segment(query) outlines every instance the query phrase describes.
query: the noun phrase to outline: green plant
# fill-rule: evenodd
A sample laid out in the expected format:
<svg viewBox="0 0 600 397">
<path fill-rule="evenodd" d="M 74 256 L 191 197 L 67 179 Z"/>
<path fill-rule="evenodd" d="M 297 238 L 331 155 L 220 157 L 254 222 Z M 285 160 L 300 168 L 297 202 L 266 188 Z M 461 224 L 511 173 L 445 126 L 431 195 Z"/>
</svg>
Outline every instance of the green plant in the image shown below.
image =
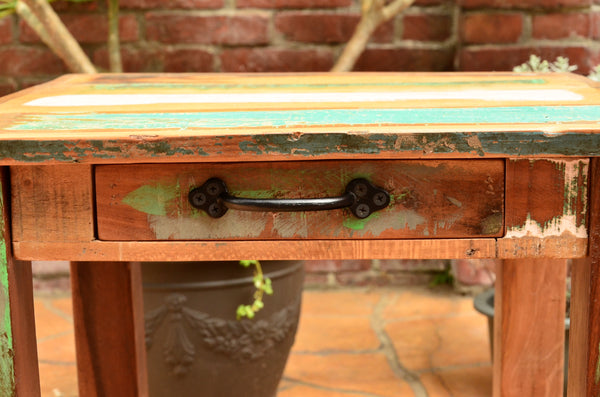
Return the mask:
<svg viewBox="0 0 600 397">
<path fill-rule="evenodd" d="M 252 304 L 248 305 L 243 304 L 237 307 L 236 316 L 238 320 L 245 317 L 252 319 L 258 311 L 264 307 L 263 298 L 264 294 L 271 295 L 273 294 L 271 279 L 264 276 L 260 262 L 256 260 L 242 260 L 239 264 L 247 268 L 253 266 L 254 268 L 253 283 L 256 290 L 253 296 L 254 300 Z"/>
<path fill-rule="evenodd" d="M 534 72 L 548 73 L 553 72 L 572 72 L 579 68 L 575 65 L 570 65 L 568 58 L 564 57 L 557 57 L 554 62 L 548 62 L 547 60 L 543 60 L 539 57 L 535 55 L 531 55 L 528 61 L 520 65 L 513 68 L 513 71 L 521 73 Z"/>
</svg>

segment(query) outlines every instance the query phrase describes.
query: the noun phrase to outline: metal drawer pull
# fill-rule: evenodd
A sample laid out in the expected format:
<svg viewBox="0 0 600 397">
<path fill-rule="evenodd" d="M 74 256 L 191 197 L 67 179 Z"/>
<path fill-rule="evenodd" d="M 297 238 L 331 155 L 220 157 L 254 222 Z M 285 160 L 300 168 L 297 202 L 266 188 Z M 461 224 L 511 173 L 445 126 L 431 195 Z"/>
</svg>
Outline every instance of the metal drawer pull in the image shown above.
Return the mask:
<svg viewBox="0 0 600 397">
<path fill-rule="evenodd" d="M 372 213 L 387 207 L 390 202 L 390 195 L 384 190 L 375 186 L 365 179 L 355 179 L 348 183 L 343 195 L 338 197 L 295 199 L 260 199 L 236 197 L 229 194 L 225 182 L 217 178 L 211 178 L 201 186 L 190 191 L 188 198 L 191 205 L 196 208 L 204 211 L 213 218 L 220 218 L 230 209 L 247 211 L 280 212 L 311 211 L 318 211 L 347 208 L 358 218 L 366 218 Z"/>
</svg>

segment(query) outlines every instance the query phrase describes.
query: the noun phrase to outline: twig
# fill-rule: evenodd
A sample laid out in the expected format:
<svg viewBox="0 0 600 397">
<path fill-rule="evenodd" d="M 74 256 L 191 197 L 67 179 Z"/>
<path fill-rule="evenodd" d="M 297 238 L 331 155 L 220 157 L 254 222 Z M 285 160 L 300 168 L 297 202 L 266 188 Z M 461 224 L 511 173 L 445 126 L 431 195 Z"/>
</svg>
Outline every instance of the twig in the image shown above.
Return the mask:
<svg viewBox="0 0 600 397">
<path fill-rule="evenodd" d="M 119 0 L 108 0 L 108 31 L 109 33 L 107 42 L 108 48 L 110 71 L 116 73 L 121 73 L 123 70 L 120 50 L 119 29 Z"/>
<path fill-rule="evenodd" d="M 331 71 L 334 72 L 341 72 L 350 71 L 354 66 L 358 58 L 365 48 L 373 32 L 382 24 L 402 12 L 412 4 L 415 0 L 394 0 L 386 6 L 385 0 L 363 0 L 361 10 L 361 18 L 351 38 L 344 48 L 340 56 Z"/>
</svg>

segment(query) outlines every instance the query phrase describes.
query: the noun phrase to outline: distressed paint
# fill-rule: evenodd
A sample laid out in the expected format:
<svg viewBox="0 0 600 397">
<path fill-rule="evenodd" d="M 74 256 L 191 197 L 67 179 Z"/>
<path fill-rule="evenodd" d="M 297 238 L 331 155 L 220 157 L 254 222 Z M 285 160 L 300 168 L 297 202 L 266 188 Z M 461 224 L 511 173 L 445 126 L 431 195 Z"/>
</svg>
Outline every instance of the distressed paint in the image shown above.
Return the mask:
<svg viewBox="0 0 600 397">
<path fill-rule="evenodd" d="M 178 198 L 180 195 L 179 187 L 175 185 L 165 185 L 159 183 L 155 184 L 145 185 L 133 191 L 123 198 L 122 202 L 139 211 L 152 215 L 167 215 L 167 208 L 171 206 L 171 202 Z"/>
<path fill-rule="evenodd" d="M 10 288 L 8 278 L 8 263 L 7 246 L 10 242 L 6 241 L 4 232 L 5 228 L 4 222 L 4 218 L 0 216 L 0 395 L 5 396 L 12 396 L 15 388 L 14 369 L 14 350 L 12 332 L 12 327 L 10 305 Z M 0 186 L 0 210 L 4 209 L 2 186 Z"/>
<path fill-rule="evenodd" d="M 560 171 L 564 174 L 564 185 L 563 214 L 553 218 L 543 224 L 540 224 L 531 218 L 531 214 L 528 214 L 526 221 L 523 225 L 508 228 L 505 238 L 537 237 L 542 238 L 554 236 L 560 236 L 564 234 L 569 234 L 578 238 L 588 238 L 587 228 L 585 224 L 585 213 L 587 210 L 587 188 L 588 162 L 577 160 L 546 160 L 553 162 Z M 583 202 L 583 214 L 577 214 L 577 206 L 576 204 L 579 199 Z"/>
<path fill-rule="evenodd" d="M 437 155 L 457 154 L 475 156 L 523 157 L 548 155 L 557 156 L 600 156 L 600 134 L 581 132 L 570 132 L 551 134 L 541 131 L 523 131 L 499 132 L 495 131 L 428 133 L 408 133 L 391 128 L 389 133 L 348 132 L 312 133 L 279 133 L 236 136 L 196 137 L 165 137 L 159 142 L 140 143 L 135 140 L 54 140 L 0 140 L 0 158 L 4 163 L 37 164 L 46 162 L 61 163 L 107 163 L 135 158 L 143 158 L 156 160 L 174 158 L 182 160 L 204 158 L 245 155 L 266 156 L 288 156 L 302 158 L 308 157 L 313 158 L 343 155 L 391 155 L 414 154 L 433 157 Z M 236 138 L 238 148 L 231 146 L 226 151 L 221 147 L 215 151 L 215 143 Z"/>
<path fill-rule="evenodd" d="M 168 104 L 222 104 L 241 103 L 245 104 L 254 103 L 320 103 L 327 102 L 336 103 L 369 102 L 423 101 L 438 100 L 472 100 L 496 102 L 501 101 L 530 102 L 546 102 L 555 101 L 560 102 L 581 101 L 583 96 L 564 89 L 526 90 L 505 89 L 501 90 L 479 90 L 443 91 L 395 91 L 331 92 L 270 92 L 248 93 L 158 94 L 90 94 L 60 95 L 38 98 L 23 105 L 33 107 L 65 107 L 70 109 L 80 107 L 128 106 Z"/>
<path fill-rule="evenodd" d="M 598 349 L 599 351 L 598 358 L 596 366 L 595 377 L 595 383 L 597 386 L 600 382 L 600 343 Z"/>
<path fill-rule="evenodd" d="M 131 79 L 125 84 L 115 81 L 114 83 L 92 84 L 89 87 L 94 90 L 102 91 L 145 90 L 195 90 L 199 91 L 222 90 L 234 91 L 237 90 L 258 90 L 289 89 L 324 89 L 358 87 L 439 87 L 468 86 L 521 85 L 543 85 L 548 83 L 547 80 L 539 78 L 534 78 L 530 79 L 511 79 L 481 80 L 443 81 L 434 81 L 420 82 L 416 81 L 406 82 L 383 82 L 353 83 L 349 82 L 341 83 L 327 83 L 323 84 L 317 83 L 269 83 L 265 84 L 255 83 L 214 83 L 198 84 L 191 80 L 185 83 L 163 83 L 159 82 L 153 83 L 145 83 L 132 81 Z"/>
<path fill-rule="evenodd" d="M 598 121 L 600 113 L 600 106 L 521 106 L 517 107 L 438 108 L 376 109 L 329 109 L 295 110 L 193 112 L 169 113 L 113 113 L 59 114 L 28 114 L 20 117 L 6 130 L 25 131 L 76 131 L 89 130 L 93 131 L 114 130 L 174 130 L 236 128 L 254 128 L 265 127 L 284 128 L 315 126 L 366 126 L 436 124 L 514 124 L 517 119 L 519 124 L 530 123 L 557 123 L 591 121 Z"/>
</svg>

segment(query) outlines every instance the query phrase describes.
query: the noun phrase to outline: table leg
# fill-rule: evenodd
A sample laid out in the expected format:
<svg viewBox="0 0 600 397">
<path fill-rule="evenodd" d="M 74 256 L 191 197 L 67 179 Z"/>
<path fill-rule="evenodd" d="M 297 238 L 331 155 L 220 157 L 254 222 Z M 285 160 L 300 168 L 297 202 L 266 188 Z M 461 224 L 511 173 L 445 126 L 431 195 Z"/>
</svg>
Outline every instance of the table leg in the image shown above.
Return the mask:
<svg viewBox="0 0 600 397">
<path fill-rule="evenodd" d="M 39 375 L 33 301 L 32 273 L 31 262 L 17 261 L 12 257 L 9 212 L 6 204 L 10 202 L 8 175 L 8 169 L 3 167 L 0 171 L 0 209 L 2 213 L 0 228 L 0 395 L 9 397 L 24 396 L 40 396 Z"/>
<path fill-rule="evenodd" d="M 144 336 L 143 302 L 140 263 L 108 262 L 72 262 L 71 269 L 74 321 L 78 370 L 79 392 L 81 396 L 92 397 L 114 396 L 129 397 L 147 396 L 147 378 Z"/>
<path fill-rule="evenodd" d="M 595 397 L 600 396 L 600 158 L 593 158 L 590 167 L 589 198 L 589 254 L 587 258 L 574 260 L 572 271 L 571 321 L 569 355 L 568 397 Z"/>
<path fill-rule="evenodd" d="M 493 397 L 521 397 L 525 396 L 546 397 L 562 397 L 563 389 L 564 336 L 564 326 L 566 295 L 566 261 L 553 259 L 520 259 L 502 261 L 497 272 L 494 329 L 494 350 Z"/>
</svg>

